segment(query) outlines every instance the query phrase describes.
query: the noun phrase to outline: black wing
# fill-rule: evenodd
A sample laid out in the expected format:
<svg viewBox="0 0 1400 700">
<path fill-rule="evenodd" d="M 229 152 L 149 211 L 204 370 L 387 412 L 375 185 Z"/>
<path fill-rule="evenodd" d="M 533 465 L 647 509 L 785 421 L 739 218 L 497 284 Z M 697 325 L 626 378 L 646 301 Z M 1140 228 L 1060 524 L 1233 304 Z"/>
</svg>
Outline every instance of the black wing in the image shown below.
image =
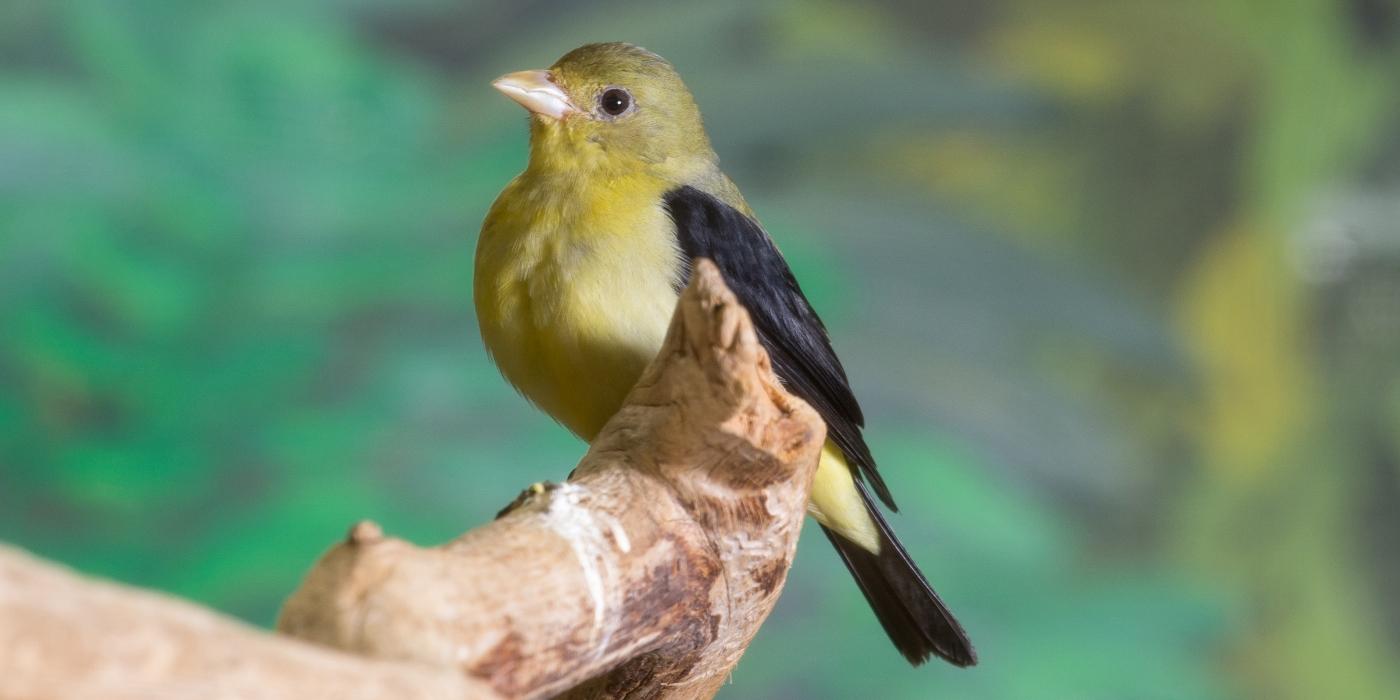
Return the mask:
<svg viewBox="0 0 1400 700">
<path fill-rule="evenodd" d="M 768 352 L 776 372 L 789 390 L 812 405 L 827 423 L 829 436 L 887 506 L 897 510 L 890 493 L 877 471 L 873 458 L 862 436 L 863 415 L 840 362 L 830 344 L 825 327 L 808 302 L 780 252 L 755 220 L 712 196 L 687 185 L 667 193 L 664 204 L 676 226 L 679 243 L 687 265 L 677 287 L 686 285 L 691 261 L 700 257 L 711 259 L 723 274 L 726 282 L 750 314 L 760 340 Z"/>
</svg>

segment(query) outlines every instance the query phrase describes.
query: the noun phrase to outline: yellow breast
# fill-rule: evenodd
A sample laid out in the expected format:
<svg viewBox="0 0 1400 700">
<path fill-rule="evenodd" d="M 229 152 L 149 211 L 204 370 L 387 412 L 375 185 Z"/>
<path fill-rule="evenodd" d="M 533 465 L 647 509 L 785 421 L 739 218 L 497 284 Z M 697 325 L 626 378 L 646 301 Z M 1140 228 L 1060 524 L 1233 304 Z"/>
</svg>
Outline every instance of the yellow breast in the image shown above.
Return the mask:
<svg viewBox="0 0 1400 700">
<path fill-rule="evenodd" d="M 677 299 L 673 286 L 680 263 L 672 224 L 662 207 L 662 184 L 643 180 L 611 180 L 582 189 L 580 185 L 526 172 L 505 189 L 487 217 L 477 249 L 474 295 L 483 340 L 505 377 L 529 399 L 579 436 L 590 441 L 621 405 L 624 398 L 659 349 Z"/>
<path fill-rule="evenodd" d="M 575 181 L 526 171 L 505 189 L 488 214 L 477 249 L 474 295 L 483 340 L 505 377 L 526 397 L 580 437 L 590 442 L 621 406 L 623 400 L 661 346 L 677 300 L 674 286 L 681 260 L 672 223 L 661 206 L 664 185 L 655 180 L 607 180 L 583 190 Z M 872 552 L 879 550 L 879 534 L 854 487 L 851 472 L 839 448 L 828 441 L 812 489 L 811 513 L 821 522 Z"/>
</svg>

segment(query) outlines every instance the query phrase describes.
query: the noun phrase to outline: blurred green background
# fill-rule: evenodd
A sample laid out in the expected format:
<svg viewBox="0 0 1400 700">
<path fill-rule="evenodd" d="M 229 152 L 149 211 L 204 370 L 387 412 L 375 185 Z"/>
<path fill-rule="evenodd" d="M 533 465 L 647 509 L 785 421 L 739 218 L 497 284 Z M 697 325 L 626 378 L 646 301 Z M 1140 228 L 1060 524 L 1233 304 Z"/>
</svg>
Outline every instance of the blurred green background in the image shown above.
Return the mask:
<svg viewBox="0 0 1400 700">
<path fill-rule="evenodd" d="M 473 244 L 486 207 L 526 159 L 525 113 L 487 86 L 496 74 L 543 66 L 585 41 L 628 39 L 670 57 L 695 90 L 717 149 L 822 312 L 868 411 L 872 446 L 906 510 L 894 524 L 979 644 L 982 666 L 907 668 L 826 546 L 809 531 L 782 601 L 722 695 L 731 698 L 1400 698 L 1400 4 L 1391 0 L 1034 1 L 614 2 L 11 0 L 0 4 L 0 538 L 92 573 L 178 593 L 264 626 L 316 556 L 360 517 L 422 543 L 437 543 L 487 519 L 530 481 L 563 478 L 584 447 L 517 397 L 493 369 L 479 342 L 470 299 Z"/>
</svg>

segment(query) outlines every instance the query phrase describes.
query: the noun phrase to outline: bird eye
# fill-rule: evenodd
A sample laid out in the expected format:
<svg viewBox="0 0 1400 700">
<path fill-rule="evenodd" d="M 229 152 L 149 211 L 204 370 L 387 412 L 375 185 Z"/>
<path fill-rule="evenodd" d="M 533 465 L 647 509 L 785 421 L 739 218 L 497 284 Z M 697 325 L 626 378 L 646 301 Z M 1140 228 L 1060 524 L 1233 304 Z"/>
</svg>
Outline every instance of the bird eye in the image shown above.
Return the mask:
<svg viewBox="0 0 1400 700">
<path fill-rule="evenodd" d="M 614 117 L 624 114 L 632 105 L 632 97 L 628 91 L 622 88 L 613 87 L 605 90 L 599 98 L 600 109 L 606 114 Z"/>
</svg>

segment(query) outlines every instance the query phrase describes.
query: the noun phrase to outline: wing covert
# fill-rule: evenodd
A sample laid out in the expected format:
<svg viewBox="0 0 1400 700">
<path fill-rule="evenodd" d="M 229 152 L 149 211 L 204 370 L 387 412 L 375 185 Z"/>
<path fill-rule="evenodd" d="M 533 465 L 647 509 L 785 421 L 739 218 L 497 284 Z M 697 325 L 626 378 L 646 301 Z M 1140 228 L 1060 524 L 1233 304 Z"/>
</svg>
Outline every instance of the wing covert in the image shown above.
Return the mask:
<svg viewBox="0 0 1400 700">
<path fill-rule="evenodd" d="M 723 274 L 727 284 L 751 314 L 759 339 L 770 355 L 775 371 L 789 390 L 812 405 L 826 422 L 830 439 L 840 447 L 859 476 L 864 478 L 887 506 L 897 509 L 861 433 L 864 417 L 839 360 L 831 346 L 824 324 L 813 310 L 780 252 L 757 222 L 735 208 L 693 187 L 683 186 L 666 194 L 664 204 L 676 226 L 678 239 L 687 266 L 677 284 L 678 288 L 686 284 L 692 260 L 702 257 L 711 259 Z"/>
</svg>

